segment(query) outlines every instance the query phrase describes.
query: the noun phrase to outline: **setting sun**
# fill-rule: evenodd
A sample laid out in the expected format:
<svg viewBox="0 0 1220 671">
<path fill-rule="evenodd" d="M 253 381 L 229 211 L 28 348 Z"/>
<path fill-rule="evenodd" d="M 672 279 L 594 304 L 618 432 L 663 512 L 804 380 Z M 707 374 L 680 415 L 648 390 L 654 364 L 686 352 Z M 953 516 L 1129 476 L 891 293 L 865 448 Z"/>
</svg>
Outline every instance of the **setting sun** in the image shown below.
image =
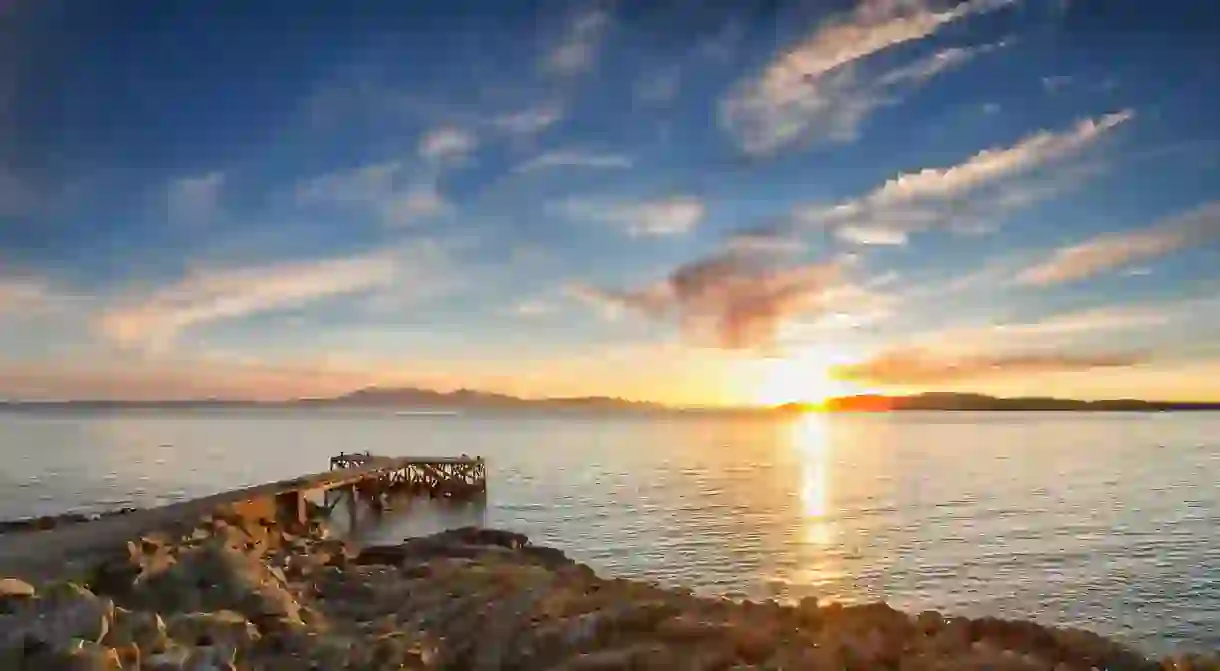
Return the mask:
<svg viewBox="0 0 1220 671">
<path fill-rule="evenodd" d="M 831 371 L 834 366 L 844 363 L 847 358 L 842 353 L 829 351 L 823 348 L 808 348 L 784 357 L 768 358 L 761 362 L 763 369 L 755 396 L 755 402 L 764 405 L 778 405 L 788 403 L 801 403 L 820 404 L 829 398 L 852 393 L 847 384 L 834 378 Z"/>
</svg>

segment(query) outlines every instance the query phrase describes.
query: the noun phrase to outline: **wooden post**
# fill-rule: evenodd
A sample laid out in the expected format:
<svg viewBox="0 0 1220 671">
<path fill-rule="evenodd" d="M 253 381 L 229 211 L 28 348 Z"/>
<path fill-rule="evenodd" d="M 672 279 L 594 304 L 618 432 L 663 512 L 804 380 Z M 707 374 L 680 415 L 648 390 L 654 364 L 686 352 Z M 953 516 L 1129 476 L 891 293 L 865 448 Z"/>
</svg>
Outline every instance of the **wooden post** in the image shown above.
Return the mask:
<svg viewBox="0 0 1220 671">
<path fill-rule="evenodd" d="M 304 495 L 300 490 L 295 490 L 276 494 L 274 502 L 277 522 L 286 528 L 291 529 L 299 528 L 307 522 L 307 512 Z"/>
</svg>

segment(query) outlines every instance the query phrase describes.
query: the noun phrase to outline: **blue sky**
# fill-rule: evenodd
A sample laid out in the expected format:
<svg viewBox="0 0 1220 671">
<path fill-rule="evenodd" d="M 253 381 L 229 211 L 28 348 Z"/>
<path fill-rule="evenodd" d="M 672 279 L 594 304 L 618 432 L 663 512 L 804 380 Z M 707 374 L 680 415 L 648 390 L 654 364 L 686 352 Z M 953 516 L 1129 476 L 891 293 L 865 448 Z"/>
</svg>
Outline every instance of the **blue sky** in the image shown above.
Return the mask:
<svg viewBox="0 0 1220 671">
<path fill-rule="evenodd" d="M 1031 0 L 775 2 L 711 10 L 696 2 L 449 2 L 443 3 L 133 2 L 116 11 L 97 3 L 0 1 L 0 397 L 273 397 L 334 393 L 372 383 L 481 387 L 528 395 L 608 394 L 684 403 L 773 402 L 857 391 L 978 390 L 992 393 L 1218 399 L 1220 172 L 1220 9 L 1198 2 Z"/>
</svg>

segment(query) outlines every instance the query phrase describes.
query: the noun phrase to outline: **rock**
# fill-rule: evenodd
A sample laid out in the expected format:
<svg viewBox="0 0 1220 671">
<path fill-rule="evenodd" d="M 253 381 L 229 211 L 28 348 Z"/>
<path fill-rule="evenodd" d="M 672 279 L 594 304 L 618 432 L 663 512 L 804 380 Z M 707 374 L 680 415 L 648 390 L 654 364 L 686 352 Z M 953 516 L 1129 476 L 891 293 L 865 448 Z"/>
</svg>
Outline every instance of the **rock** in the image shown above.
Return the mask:
<svg viewBox="0 0 1220 671">
<path fill-rule="evenodd" d="M 42 671 L 122 671 L 122 664 L 116 651 L 94 642 L 75 640 L 62 647 L 45 649 L 26 658 L 24 663 L 26 668 Z"/>
<path fill-rule="evenodd" d="M 524 556 L 549 569 L 555 569 L 571 565 L 575 563 L 572 559 L 568 558 L 565 553 L 557 549 L 545 547 L 531 546 L 521 547 L 520 551 Z"/>
<path fill-rule="evenodd" d="M 36 592 L 35 588 L 30 584 L 15 578 L 5 578 L 0 580 L 0 599 L 9 598 L 22 598 L 33 597 Z"/>
<path fill-rule="evenodd" d="M 260 639 L 260 635 L 257 628 L 241 614 L 226 610 L 211 612 L 182 614 L 171 617 L 166 626 L 167 632 L 172 639 L 180 644 L 202 647 L 218 646 L 227 649 L 244 649 Z"/>
<path fill-rule="evenodd" d="M 229 671 L 235 669 L 236 650 L 228 647 L 215 645 L 198 647 L 191 652 L 186 665 L 191 671 Z"/>
<path fill-rule="evenodd" d="M 345 667 L 353 655 L 353 645 L 351 640 L 345 637 L 327 636 L 319 636 L 305 657 L 313 664 L 313 668 L 322 669 L 341 669 Z"/>
<path fill-rule="evenodd" d="M 951 654 L 958 654 L 969 648 L 973 641 L 973 637 L 970 622 L 962 618 L 954 617 L 944 621 L 942 626 L 932 638 L 932 645 L 936 651 L 942 655 Z"/>
<path fill-rule="evenodd" d="M 469 527 L 356 552 L 339 540 L 323 540 L 313 529 L 287 534 L 236 518 L 175 527 L 171 535 L 145 535 L 99 565 L 84 586 L 64 582 L 35 591 L 0 580 L 0 599 L 15 612 L 0 615 L 0 669 L 136 669 L 170 671 L 230 671 L 234 669 L 547 668 L 582 669 L 885 669 L 916 671 L 964 669 L 1087 671 L 1090 667 L 1135 671 L 1159 668 L 1113 641 L 1086 632 L 1047 629 L 1031 623 L 990 618 L 946 618 L 932 610 L 909 616 L 882 603 L 853 606 L 822 604 L 812 596 L 793 606 L 696 597 L 692 592 L 624 579 L 603 579 L 556 549 L 532 546 L 524 535 Z M 1216 669 L 1215 660 L 1190 656 L 1167 659 L 1162 668 L 1176 671 Z M 192 528 L 208 530 L 208 537 L 191 541 Z"/>
<path fill-rule="evenodd" d="M 184 671 L 191 659 L 191 649 L 176 647 L 148 657 L 143 660 L 146 668 L 150 671 Z"/>
<path fill-rule="evenodd" d="M 384 565 L 399 565 L 409 556 L 410 549 L 404 544 L 389 546 L 370 546 L 362 549 L 354 560 L 354 564 L 361 565 L 379 564 Z"/>
<path fill-rule="evenodd" d="M 1112 671 L 1141 671 L 1149 668 L 1149 663 L 1136 653 L 1116 643 L 1091 632 L 1069 628 L 1049 630 L 1050 636 L 1059 646 L 1061 655 L 1069 662 L 1087 667 L 1095 667 Z"/>
<path fill-rule="evenodd" d="M 24 605 L 35 596 L 35 588 L 30 584 L 15 578 L 0 579 L 0 614 L 11 613 Z"/>
<path fill-rule="evenodd" d="M 164 651 L 169 643 L 166 626 L 160 614 L 144 611 L 132 611 L 116 607 L 112 620 L 111 627 L 103 642 L 113 647 L 118 648 L 134 644 L 145 653 L 158 653 Z"/>
<path fill-rule="evenodd" d="M 717 635 L 722 629 L 721 625 L 716 625 L 703 621 L 693 614 L 685 613 L 664 620 L 657 625 L 656 633 L 664 639 L 676 643 L 689 643 L 711 638 Z"/>
<path fill-rule="evenodd" d="M 145 554 L 150 554 L 155 553 L 163 549 L 168 544 L 168 539 L 160 535 L 148 535 L 140 538 L 140 550 Z"/>
<path fill-rule="evenodd" d="M 41 644 L 56 649 L 74 639 L 98 643 L 107 635 L 114 610 L 113 602 L 108 599 L 99 598 L 87 589 L 73 583 L 59 583 L 47 586 L 39 597 L 28 600 L 27 604 L 14 610 L 8 617 L 9 621 L 0 633 L 0 647 L 33 643 Z"/>
<path fill-rule="evenodd" d="M 927 636 L 931 636 L 937 633 L 944 624 L 944 620 L 942 616 L 939 612 L 932 610 L 926 610 L 919 613 L 916 618 L 916 625 L 923 634 Z"/>
<path fill-rule="evenodd" d="M 631 646 L 578 654 L 559 667 L 565 671 L 615 671 L 640 668 L 643 662 L 649 658 L 657 656 L 659 650 L 655 644 L 637 644 Z"/>
<path fill-rule="evenodd" d="M 819 602 L 816 596 L 806 596 L 801 599 L 797 606 L 797 617 L 801 624 L 808 626 L 814 625 L 821 619 L 821 612 L 819 608 Z"/>
<path fill-rule="evenodd" d="M 726 631 L 730 645 L 740 659 L 751 664 L 759 664 L 771 656 L 777 643 L 774 630 L 765 626 L 748 625 L 732 627 Z"/>
<path fill-rule="evenodd" d="M 1160 668 L 1166 671 L 1215 671 L 1220 670 L 1220 653 L 1208 655 L 1193 653 L 1184 653 L 1165 658 L 1160 664 Z"/>
</svg>

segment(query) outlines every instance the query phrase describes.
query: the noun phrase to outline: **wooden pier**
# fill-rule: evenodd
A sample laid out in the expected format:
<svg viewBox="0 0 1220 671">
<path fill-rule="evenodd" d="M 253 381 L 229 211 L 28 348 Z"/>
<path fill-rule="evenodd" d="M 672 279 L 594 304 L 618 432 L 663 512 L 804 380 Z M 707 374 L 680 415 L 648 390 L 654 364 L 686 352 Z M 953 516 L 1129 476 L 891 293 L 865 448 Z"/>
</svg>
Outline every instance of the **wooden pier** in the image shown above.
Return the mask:
<svg viewBox="0 0 1220 671">
<path fill-rule="evenodd" d="M 321 490 L 323 494 L 323 506 L 328 515 L 342 500 L 352 516 L 351 525 L 355 525 L 355 513 L 361 502 L 378 511 L 383 509 L 390 497 L 400 495 L 461 500 L 474 499 L 486 495 L 486 473 L 484 460 L 480 457 L 383 457 L 366 453 L 342 453 L 330 459 L 331 473 L 338 477 L 324 479 L 322 486 L 303 489 L 296 493 L 296 497 L 302 499 L 307 494 Z M 286 506 L 305 505 L 303 501 L 297 504 L 286 502 Z"/>
<path fill-rule="evenodd" d="M 379 511 L 388 499 L 397 494 L 472 501 L 485 496 L 487 488 L 485 462 L 481 457 L 386 457 L 364 454 L 341 454 L 330 459 L 331 470 L 286 480 L 222 492 L 196 499 L 65 526 L 0 535 L 0 574 L 35 574 L 65 558 L 83 559 L 90 553 L 139 536 L 150 531 L 193 522 L 206 515 L 232 516 L 290 528 L 308 523 L 311 512 L 319 512 L 309 497 L 321 495 L 325 514 L 333 511 L 341 499 L 345 501 L 353 526 L 360 503 Z"/>
</svg>

